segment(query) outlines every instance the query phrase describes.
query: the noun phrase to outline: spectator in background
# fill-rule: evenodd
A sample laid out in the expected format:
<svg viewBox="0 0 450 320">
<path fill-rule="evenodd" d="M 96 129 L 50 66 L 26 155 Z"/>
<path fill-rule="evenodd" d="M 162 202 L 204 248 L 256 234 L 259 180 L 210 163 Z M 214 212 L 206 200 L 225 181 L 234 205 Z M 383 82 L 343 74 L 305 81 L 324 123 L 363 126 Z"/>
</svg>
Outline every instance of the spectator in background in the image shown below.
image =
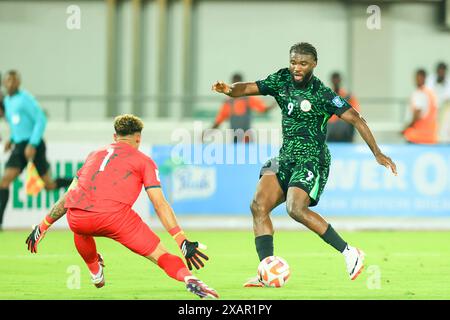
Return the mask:
<svg viewBox="0 0 450 320">
<path fill-rule="evenodd" d="M 412 93 L 410 104 L 410 108 L 412 119 L 411 121 L 402 132 L 406 140 L 411 143 L 422 144 L 433 144 L 437 143 L 437 98 L 434 92 L 425 85 L 426 71 L 422 69 L 416 70 L 415 79 L 417 89 Z"/>
<path fill-rule="evenodd" d="M 437 97 L 438 117 L 438 140 L 441 142 L 450 142 L 450 77 L 447 76 L 447 65 L 443 62 L 438 62 L 436 70 L 436 74 L 432 75 L 427 78 L 427 86 L 434 91 Z"/>
<path fill-rule="evenodd" d="M 20 76 L 17 71 L 13 70 L 7 73 L 4 80 L 4 85 L 7 93 L 3 100 L 6 120 L 9 126 L 11 136 L 5 143 L 5 152 L 12 150 L 11 155 L 6 163 L 4 173 L 0 180 L 0 231 L 2 225 L 4 212 L 8 203 L 9 195 L 9 186 L 23 170 L 27 166 L 28 162 L 33 161 L 40 176 L 44 182 L 46 190 L 51 190 L 69 186 L 73 178 L 60 178 L 53 180 L 50 174 L 49 165 L 46 158 L 46 147 L 43 138 L 47 120 L 42 109 L 34 97 L 24 90 L 19 89 L 20 85 Z"/>
<path fill-rule="evenodd" d="M 252 110 L 261 113 L 266 113 L 275 107 L 275 103 L 268 107 L 267 107 L 262 99 L 254 96 L 244 96 L 246 97 L 234 98 L 227 98 L 221 107 L 213 125 L 212 129 L 218 128 L 224 120 L 230 119 L 230 128 L 235 132 L 234 143 L 241 142 L 249 143 L 253 138 L 250 132 L 246 132 L 251 128 Z M 242 82 L 243 78 L 241 74 L 237 73 L 232 76 L 232 83 Z"/>
<path fill-rule="evenodd" d="M 0 86 L 0 118 L 4 116 L 4 109 L 3 98 L 3 94 L 1 88 L 1 84 Z M 1 83 L 1 78 L 2 80 L 1 74 L 0 72 L 0 85 Z M 1 141 L 1 137 L 0 139 Z"/>
<path fill-rule="evenodd" d="M 4 108 L 3 99 L 3 95 L 0 89 L 0 118 L 4 116 Z M 1 84 L 1 80 L 0 78 L 0 82 Z"/>
<path fill-rule="evenodd" d="M 437 99 L 437 107 L 440 108 L 447 102 L 450 100 L 450 78 L 446 75 L 447 71 L 447 65 L 443 62 L 438 62 L 436 70 L 436 75 L 432 75 L 427 78 L 427 87 L 434 91 L 436 95 Z"/>
<path fill-rule="evenodd" d="M 353 140 L 355 130 L 354 126 L 342 120 L 334 114 L 328 121 L 327 130 L 327 142 L 352 142 Z M 332 87 L 333 91 L 341 97 L 345 99 L 356 111 L 360 111 L 359 103 L 355 96 L 345 90 L 341 86 L 342 79 L 340 73 L 334 72 L 331 76 Z"/>
</svg>

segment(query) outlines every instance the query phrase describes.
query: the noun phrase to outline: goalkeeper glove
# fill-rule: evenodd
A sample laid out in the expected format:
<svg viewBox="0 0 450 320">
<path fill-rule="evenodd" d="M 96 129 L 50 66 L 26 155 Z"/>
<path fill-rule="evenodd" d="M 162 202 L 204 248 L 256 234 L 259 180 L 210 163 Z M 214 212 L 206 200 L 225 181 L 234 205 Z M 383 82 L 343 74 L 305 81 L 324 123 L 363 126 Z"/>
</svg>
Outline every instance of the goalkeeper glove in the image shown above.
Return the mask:
<svg viewBox="0 0 450 320">
<path fill-rule="evenodd" d="M 27 244 L 28 250 L 32 253 L 37 253 L 37 246 L 40 241 L 44 238 L 46 233 L 48 229 L 52 224 L 55 220 L 52 218 L 48 216 L 47 215 L 39 225 L 37 225 L 33 226 L 33 230 L 27 238 L 25 243 Z"/>
<path fill-rule="evenodd" d="M 208 256 L 199 250 L 200 249 L 204 250 L 208 248 L 206 246 L 198 242 L 192 242 L 186 239 L 183 231 L 179 227 L 175 227 L 169 231 L 169 232 L 178 244 L 184 257 L 185 257 L 189 270 L 192 270 L 192 264 L 197 270 L 204 267 L 204 262 L 200 259 L 209 260 Z"/>
<path fill-rule="evenodd" d="M 200 243 L 196 242 L 191 242 L 186 239 L 181 243 L 181 244 L 180 248 L 187 262 L 189 270 L 192 270 L 192 264 L 197 269 L 204 267 L 203 261 L 199 258 L 203 258 L 205 261 L 209 260 L 208 256 L 197 249 L 204 249 L 208 248 L 204 245 Z"/>
</svg>

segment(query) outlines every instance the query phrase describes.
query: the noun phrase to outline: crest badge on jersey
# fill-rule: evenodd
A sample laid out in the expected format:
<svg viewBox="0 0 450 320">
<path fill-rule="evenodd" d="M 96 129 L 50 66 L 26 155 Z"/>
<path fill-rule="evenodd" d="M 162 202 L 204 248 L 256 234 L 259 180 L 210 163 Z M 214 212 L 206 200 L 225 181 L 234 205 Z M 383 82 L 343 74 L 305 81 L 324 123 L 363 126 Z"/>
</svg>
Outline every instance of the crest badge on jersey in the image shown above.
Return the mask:
<svg viewBox="0 0 450 320">
<path fill-rule="evenodd" d="M 311 107 L 311 103 L 307 100 L 303 100 L 300 104 L 300 109 L 305 112 L 306 112 L 310 111 L 312 106 Z"/>
<path fill-rule="evenodd" d="M 344 101 L 338 96 L 336 96 L 332 101 L 334 105 L 338 108 L 340 108 L 344 105 Z"/>
</svg>

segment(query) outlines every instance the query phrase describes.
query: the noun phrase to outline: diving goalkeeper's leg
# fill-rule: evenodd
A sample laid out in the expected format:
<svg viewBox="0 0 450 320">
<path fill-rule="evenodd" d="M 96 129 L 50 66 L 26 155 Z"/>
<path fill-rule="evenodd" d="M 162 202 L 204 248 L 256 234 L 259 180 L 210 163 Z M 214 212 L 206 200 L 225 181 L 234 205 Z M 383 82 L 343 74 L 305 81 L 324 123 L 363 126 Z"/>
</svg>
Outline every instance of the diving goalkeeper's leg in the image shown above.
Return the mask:
<svg viewBox="0 0 450 320">
<path fill-rule="evenodd" d="M 103 269 L 104 265 L 103 257 L 97 252 L 96 247 L 95 239 L 91 236 L 81 235 L 74 233 L 74 240 L 76 248 L 88 267 L 91 275 L 91 281 L 97 288 L 101 288 L 105 285 L 105 281 Z"/>
<path fill-rule="evenodd" d="M 168 252 L 160 241 L 160 239 L 142 219 L 132 210 L 123 215 L 127 222 L 121 224 L 121 228 L 116 228 L 117 230 L 111 238 L 119 242 L 132 251 L 150 260 L 159 266 L 170 277 L 178 281 L 185 283 L 188 291 L 193 293 L 201 298 L 218 298 L 217 292 L 213 289 L 209 287 L 194 276 L 188 269 L 181 258 Z"/>
<path fill-rule="evenodd" d="M 168 276 L 178 281 L 186 283 L 186 289 L 190 292 L 201 298 L 210 298 L 215 299 L 219 297 L 216 291 L 208 286 L 192 274 L 187 268 L 181 258 L 168 252 L 160 242 L 155 250 L 150 255 L 145 257 L 157 264 L 160 268 L 164 270 Z"/>
</svg>

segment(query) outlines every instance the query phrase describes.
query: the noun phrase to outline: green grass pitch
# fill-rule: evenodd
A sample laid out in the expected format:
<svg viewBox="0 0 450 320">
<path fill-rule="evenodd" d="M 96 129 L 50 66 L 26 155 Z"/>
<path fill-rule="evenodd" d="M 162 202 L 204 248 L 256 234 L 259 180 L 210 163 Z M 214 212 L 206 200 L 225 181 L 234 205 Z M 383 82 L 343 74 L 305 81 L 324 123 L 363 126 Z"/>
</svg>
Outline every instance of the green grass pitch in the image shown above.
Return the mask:
<svg viewBox="0 0 450 320">
<path fill-rule="evenodd" d="M 210 257 L 205 269 L 194 273 L 218 292 L 222 299 L 256 299 L 261 300 L 286 299 L 450 299 L 450 232 L 342 232 L 344 239 L 364 250 L 366 254 L 365 269 L 356 281 L 349 281 L 343 257 L 311 232 L 278 231 L 275 235 L 275 253 L 289 261 L 292 274 L 286 286 L 279 288 L 242 288 L 243 281 L 255 274 L 258 264 L 252 232 L 234 231 L 188 231 L 189 239 L 201 241 L 208 245 L 207 253 Z M 36 255 L 29 254 L 24 241 L 29 232 L 7 231 L 0 232 L 0 299 L 198 299 L 193 295 L 187 292 L 183 284 L 171 279 L 153 263 L 137 255 L 110 239 L 97 238 L 97 248 L 104 256 L 106 265 L 105 272 L 106 286 L 97 290 L 90 282 L 88 270 L 74 247 L 72 234 L 67 231 L 50 230 L 41 244 Z M 164 231 L 158 231 L 162 241 L 171 252 L 179 253 L 175 243 Z"/>
</svg>

